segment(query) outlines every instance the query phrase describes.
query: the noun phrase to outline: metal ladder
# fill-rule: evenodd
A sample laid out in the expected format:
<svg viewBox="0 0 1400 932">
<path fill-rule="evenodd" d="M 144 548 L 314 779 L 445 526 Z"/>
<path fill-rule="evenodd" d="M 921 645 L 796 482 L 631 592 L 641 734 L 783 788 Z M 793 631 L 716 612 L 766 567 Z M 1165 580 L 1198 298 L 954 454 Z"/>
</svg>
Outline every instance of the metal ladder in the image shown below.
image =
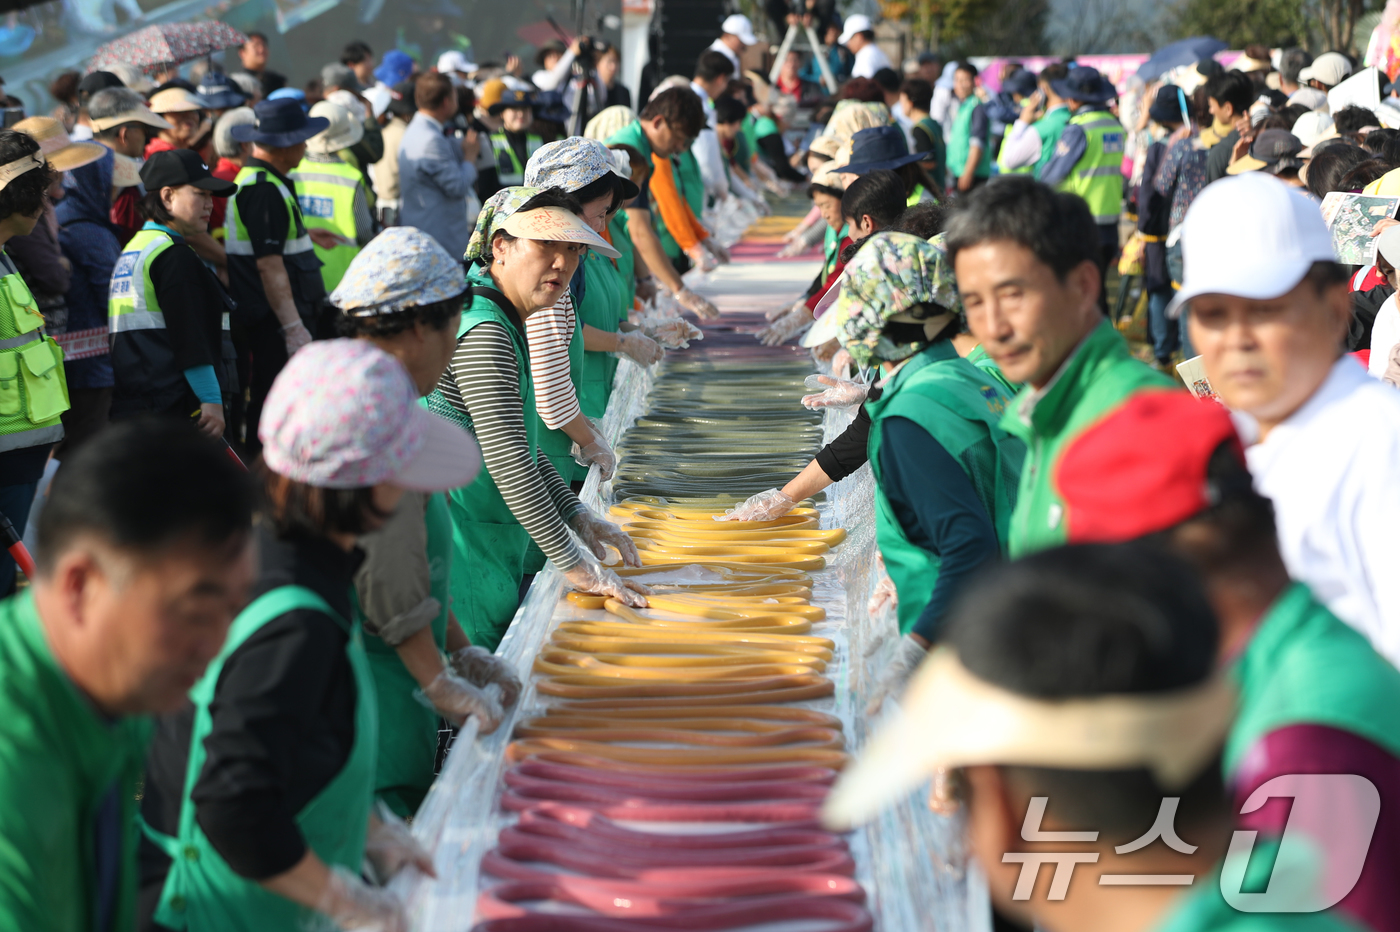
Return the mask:
<svg viewBox="0 0 1400 932">
<path fill-rule="evenodd" d="M 775 86 L 784 60 L 789 51 L 812 51 L 822 75 L 823 83 L 830 94 L 837 93 L 837 84 L 828 62 L 826 47 L 819 42 L 812 26 L 798 23 L 789 25 L 785 36 L 779 48 L 769 75 L 769 83 Z"/>
</svg>

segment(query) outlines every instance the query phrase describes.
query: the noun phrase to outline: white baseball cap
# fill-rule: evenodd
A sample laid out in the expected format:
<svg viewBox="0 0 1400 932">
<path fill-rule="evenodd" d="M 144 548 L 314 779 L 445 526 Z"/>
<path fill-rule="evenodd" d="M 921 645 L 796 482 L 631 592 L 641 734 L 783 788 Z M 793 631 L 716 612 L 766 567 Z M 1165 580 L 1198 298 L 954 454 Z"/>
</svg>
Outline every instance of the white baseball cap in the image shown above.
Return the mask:
<svg viewBox="0 0 1400 932">
<path fill-rule="evenodd" d="M 738 36 L 746 46 L 751 46 L 758 42 L 749 19 L 741 14 L 734 14 L 727 17 L 722 24 L 722 33 Z"/>
<path fill-rule="evenodd" d="M 1291 133 L 1303 142 L 1304 148 L 1299 154 L 1302 158 L 1310 158 L 1314 153 L 1314 148 L 1319 142 L 1338 137 L 1332 117 L 1325 112 L 1314 110 L 1300 116 L 1293 126 Z"/>
<path fill-rule="evenodd" d="M 872 30 L 873 26 L 869 17 L 862 14 L 857 14 L 847 17 L 844 23 L 842 32 L 837 41 L 837 45 L 844 45 L 852 38 L 859 33 Z"/>
<path fill-rule="evenodd" d="M 1316 261 L 1337 261 L 1331 235 L 1317 203 L 1298 190 L 1265 173 L 1253 172 L 1226 178 L 1209 185 L 1196 197 L 1185 217 L 1182 230 L 1184 282 L 1168 307 L 1168 316 L 1177 317 L 1186 303 L 1203 294 L 1223 294 L 1263 301 L 1279 297 L 1296 287 Z"/>
<path fill-rule="evenodd" d="M 1304 67 L 1299 73 L 1298 82 L 1304 85 L 1315 79 L 1328 87 L 1334 87 L 1352 73 L 1352 64 L 1347 57 L 1337 52 L 1328 52 L 1317 57 L 1310 66 Z"/>
<path fill-rule="evenodd" d="M 459 72 L 470 74 L 478 71 L 478 66 L 473 62 L 460 50 L 450 50 L 443 53 L 439 58 L 436 66 L 439 73 L 446 74 L 453 72 Z"/>
</svg>

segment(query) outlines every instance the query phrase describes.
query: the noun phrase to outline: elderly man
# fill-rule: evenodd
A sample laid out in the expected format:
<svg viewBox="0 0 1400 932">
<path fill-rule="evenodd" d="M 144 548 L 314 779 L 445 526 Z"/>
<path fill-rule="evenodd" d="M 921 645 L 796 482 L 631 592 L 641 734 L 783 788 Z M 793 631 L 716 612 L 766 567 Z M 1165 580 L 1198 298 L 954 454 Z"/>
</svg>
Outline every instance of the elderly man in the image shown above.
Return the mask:
<svg viewBox="0 0 1400 932">
<path fill-rule="evenodd" d="M 1400 549 L 1393 531 L 1400 526 L 1400 487 L 1392 470 L 1400 458 L 1400 396 L 1343 353 L 1351 313 L 1346 270 L 1336 263 L 1330 235 L 1314 201 L 1263 173 L 1248 173 L 1208 185 L 1186 213 L 1182 236 L 1185 277 L 1171 310 L 1188 307 L 1191 342 L 1200 352 L 1212 390 L 1245 422 L 1248 461 L 1257 489 L 1275 504 L 1281 550 L 1291 575 L 1305 582 L 1335 614 L 1361 631 L 1390 662 L 1400 664 Z M 1235 222 L 1245 209 L 1251 219 L 1251 235 L 1240 235 Z"/>
<path fill-rule="evenodd" d="M 39 520 L 38 577 L 26 592 L 0 604 L 0 787 L 14 803 L 0 811 L 0 925 L 29 932 L 91 929 L 131 932 L 136 914 L 136 796 L 152 726 L 146 716 L 175 711 L 223 645 L 230 623 L 246 601 L 253 574 L 250 529 L 253 494 L 246 476 L 216 443 L 176 420 L 137 420 L 110 428 L 64 461 Z"/>
<path fill-rule="evenodd" d="M 1052 483 L 1062 451 L 1075 437 L 1138 392 L 1172 387 L 1171 380 L 1132 357 L 1126 343 L 1098 308 L 1103 273 L 1098 231 L 1086 204 L 1079 196 L 1055 191 L 1025 176 L 1012 176 L 975 190 L 949 222 L 947 244 L 971 332 L 1009 381 L 1028 385 L 1010 404 L 1001 427 L 1024 441 L 1028 449 L 1007 543 L 1011 557 L 1063 543 L 1066 538 L 1066 504 Z"/>
<path fill-rule="evenodd" d="M 476 134 L 469 129 L 459 141 L 444 135 L 444 126 L 456 115 L 458 108 L 455 88 L 447 77 L 429 73 L 419 78 L 415 84 L 414 98 L 417 109 L 400 143 L 398 161 L 401 205 L 399 224 L 418 228 L 431 235 L 449 254 L 459 258 L 464 255 L 472 230 L 467 221 L 465 201 L 477 178 L 476 160 L 479 144 Z"/>
</svg>

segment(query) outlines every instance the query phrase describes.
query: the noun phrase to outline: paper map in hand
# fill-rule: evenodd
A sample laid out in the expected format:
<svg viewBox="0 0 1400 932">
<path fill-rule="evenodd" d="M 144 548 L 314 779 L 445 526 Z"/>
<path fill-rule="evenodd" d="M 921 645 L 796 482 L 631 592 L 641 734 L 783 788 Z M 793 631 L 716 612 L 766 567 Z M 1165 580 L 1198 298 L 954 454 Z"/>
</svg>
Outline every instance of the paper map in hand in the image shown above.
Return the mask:
<svg viewBox="0 0 1400 932">
<path fill-rule="evenodd" d="M 1379 220 L 1395 217 L 1400 206 L 1400 196 L 1386 196 L 1331 192 L 1325 196 L 1321 208 L 1324 219 L 1332 233 L 1334 246 L 1340 263 L 1352 265 L 1372 265 L 1375 259 L 1375 238 L 1370 234 Z"/>
</svg>

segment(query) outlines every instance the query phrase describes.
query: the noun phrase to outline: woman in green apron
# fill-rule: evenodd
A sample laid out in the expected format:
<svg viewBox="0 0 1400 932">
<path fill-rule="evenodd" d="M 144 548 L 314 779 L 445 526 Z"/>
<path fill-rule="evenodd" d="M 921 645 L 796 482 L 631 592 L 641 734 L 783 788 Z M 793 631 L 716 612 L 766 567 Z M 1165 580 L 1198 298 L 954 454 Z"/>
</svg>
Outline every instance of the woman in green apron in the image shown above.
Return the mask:
<svg viewBox="0 0 1400 932">
<path fill-rule="evenodd" d="M 565 480 L 579 489 L 590 465 L 597 462 L 605 480 L 611 477 L 616 461 L 609 446 L 593 423 L 604 417 L 620 354 L 625 354 L 644 367 L 660 360 L 665 351 L 641 331 L 623 332 L 631 301 L 617 261 L 592 250 L 580 263 L 569 291 L 552 307 L 531 316 L 526 328 L 535 382 L 538 444 Z M 558 188 L 576 197 L 582 208 L 581 218 L 597 233 L 603 234 L 612 218 L 640 191 L 636 184 L 619 174 L 610 150 L 599 141 L 576 135 L 544 146 L 531 156 L 525 172 L 526 184 L 538 188 Z"/>
<path fill-rule="evenodd" d="M 405 928 L 403 908 L 395 896 L 360 879 L 361 862 L 368 860 L 382 882 L 407 862 L 431 873 L 431 861 L 396 818 L 373 810 L 378 721 L 374 682 L 351 603 L 351 579 L 360 558 L 354 540 L 391 514 L 404 490 L 438 491 L 470 481 L 479 461 L 473 441 L 460 427 L 419 407 L 419 394 L 400 362 L 363 340 L 331 340 L 310 344 L 293 356 L 272 386 L 260 425 L 263 454 L 256 468 L 266 501 L 255 528 L 259 569 L 252 602 L 235 620 L 223 649 L 191 691 L 187 708 L 164 722 L 151 746 L 142 809 L 144 823 L 142 923 L 153 928 L 224 932 L 299 932 L 304 929 Z"/>
<path fill-rule="evenodd" d="M 448 370 L 426 404 L 472 430 L 482 450 L 486 471 L 469 487 L 449 493 L 454 539 L 453 563 L 472 570 L 451 576 L 450 592 L 455 613 L 471 643 L 494 651 L 518 608 L 528 546 L 532 539 L 578 591 L 606 593 L 631 605 L 646 604 L 640 590 L 625 583 L 600 563 L 611 546 L 631 565 L 640 565 L 634 545 L 619 527 L 592 514 L 576 497 L 539 446 L 534 387 L 525 332 L 526 320 L 559 300 L 580 262 L 591 248 L 613 258 L 618 253 L 579 218 L 580 206 L 574 197 L 555 189 L 508 188 L 492 196 L 483 207 L 467 251 L 469 299 Z M 568 535 L 572 527 L 587 549 L 577 549 Z"/>
<path fill-rule="evenodd" d="M 473 716 L 480 734 L 491 734 L 520 691 L 520 680 L 502 659 L 470 643 L 450 608 L 449 581 L 452 570 L 452 523 L 445 494 L 407 491 L 394 514 L 378 529 L 358 540 L 366 556 L 355 576 L 356 616 L 364 624 L 366 652 L 375 681 L 380 721 L 375 791 L 398 816 L 413 815 L 435 779 L 440 717 L 457 727 Z M 354 258 L 330 299 L 339 310 L 338 327 L 340 335 L 365 340 L 399 360 L 422 396 L 431 393 L 444 372 L 455 347 L 466 289 L 460 261 L 454 260 L 430 235 L 411 227 L 389 227 Z M 421 690 L 431 707 L 414 696 Z"/>
</svg>

